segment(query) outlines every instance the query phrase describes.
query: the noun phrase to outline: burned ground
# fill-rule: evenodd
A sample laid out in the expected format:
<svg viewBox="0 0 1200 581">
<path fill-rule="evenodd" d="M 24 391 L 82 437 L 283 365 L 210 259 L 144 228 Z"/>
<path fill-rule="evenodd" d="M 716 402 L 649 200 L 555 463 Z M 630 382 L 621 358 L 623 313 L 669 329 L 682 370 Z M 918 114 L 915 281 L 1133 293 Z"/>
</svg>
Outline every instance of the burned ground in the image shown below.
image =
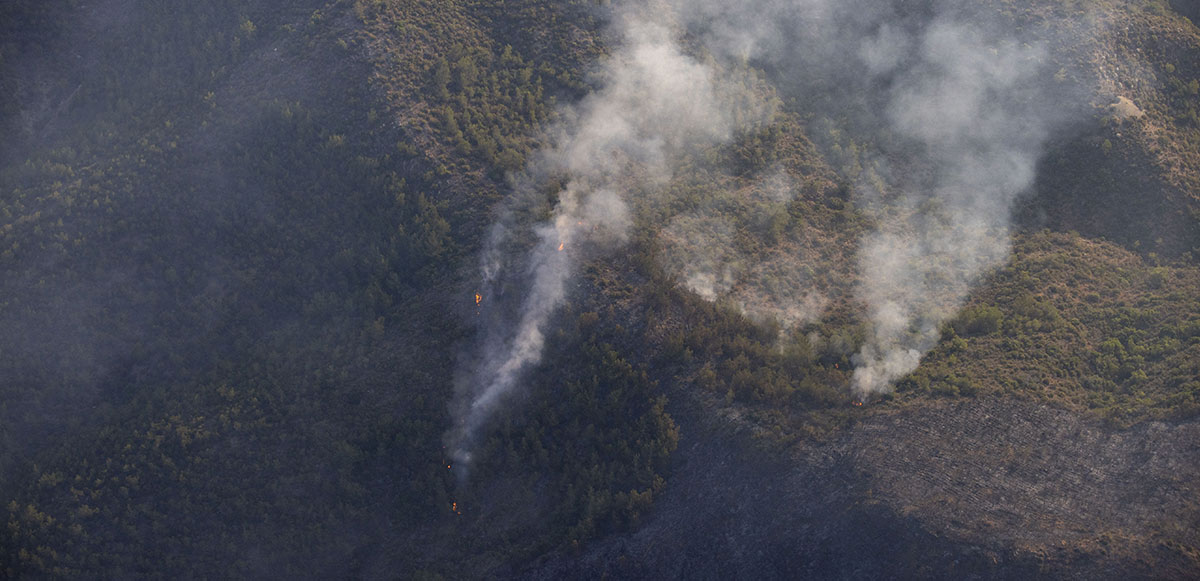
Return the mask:
<svg viewBox="0 0 1200 581">
<path fill-rule="evenodd" d="M 669 489 L 639 531 L 603 540 L 580 555 L 560 555 L 513 577 L 761 579 L 814 578 L 913 578 L 1023 579 L 1033 576 L 1063 577 L 1190 578 L 1198 566 L 1196 522 L 1200 517 L 1195 486 L 1200 465 L 1200 422 L 1150 423 L 1126 430 L 1108 428 L 1096 420 L 1040 404 L 1011 400 L 948 402 L 919 409 L 869 409 L 851 426 L 817 442 L 796 446 L 788 461 L 767 457 L 735 423 L 704 420 L 684 403 L 674 408 L 688 444 L 681 446 Z"/>
</svg>

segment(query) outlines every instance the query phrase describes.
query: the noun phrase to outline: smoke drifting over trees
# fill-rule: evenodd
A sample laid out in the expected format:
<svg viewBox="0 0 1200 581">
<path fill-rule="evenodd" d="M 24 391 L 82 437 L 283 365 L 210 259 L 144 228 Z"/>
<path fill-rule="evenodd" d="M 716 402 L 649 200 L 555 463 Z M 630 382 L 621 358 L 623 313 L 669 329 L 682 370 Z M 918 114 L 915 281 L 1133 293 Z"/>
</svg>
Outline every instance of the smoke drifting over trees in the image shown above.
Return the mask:
<svg viewBox="0 0 1200 581">
<path fill-rule="evenodd" d="M 1164 0 L 746 0 L 307 0 L 3 1 L 0 15 L 0 341 L 0 578 L 395 578 L 694 578 L 733 572 L 758 579 L 900 576 L 1198 577 L 1200 434 L 1200 30 Z"/>
<path fill-rule="evenodd" d="M 802 1 L 752 3 L 745 8 L 698 1 L 685 11 L 716 53 L 754 58 L 802 80 L 833 79 L 834 86 L 820 88 L 843 99 L 826 110 L 831 117 L 852 115 L 890 138 L 876 154 L 898 163 L 904 171 L 886 172 L 891 163 L 879 163 L 882 181 L 855 183 L 859 200 L 875 221 L 875 229 L 860 242 L 857 297 L 865 304 L 869 326 L 867 340 L 855 359 L 854 392 L 860 397 L 890 391 L 893 382 L 916 368 L 922 355 L 938 342 L 940 325 L 953 316 L 978 277 L 1007 258 L 1011 205 L 1033 183 L 1036 162 L 1053 127 L 1064 122 L 1068 114 L 1045 69 L 1045 39 L 1018 35 L 1008 23 L 960 1 L 926 2 L 892 6 L 877 3 Z"/>
<path fill-rule="evenodd" d="M 480 361 L 460 387 L 457 425 L 449 438 L 453 456 L 464 469 L 471 462 L 471 448 L 484 424 L 517 386 L 523 372 L 540 360 L 548 321 L 562 303 L 578 257 L 624 243 L 632 226 L 628 198 L 632 186 L 652 187 L 669 179 L 679 154 L 701 145 L 729 139 L 734 129 L 728 91 L 714 70 L 681 52 L 673 29 L 652 19 L 649 12 L 631 11 L 618 15 L 613 26 L 619 45 L 601 69 L 601 88 L 577 105 L 562 111 L 562 121 L 548 132 L 549 147 L 535 156 L 518 184 L 506 217 L 494 227 L 482 260 L 486 297 L 497 297 L 511 268 L 527 279 L 519 309 L 511 320 L 489 317 Z M 513 265 L 502 248 L 511 242 L 517 212 L 528 209 L 529 198 L 537 197 L 537 185 L 558 175 L 567 181 L 558 193 L 552 219 L 534 226 L 535 245 Z"/>
<path fill-rule="evenodd" d="M 1032 185 L 1036 163 L 1052 126 L 1066 118 L 1050 96 L 1041 41 L 1008 33 L 1006 26 L 959 2 L 929 2 L 916 6 L 892 7 L 860 2 L 752 2 L 744 5 L 699 1 L 623 5 L 613 25 L 617 48 L 601 67 L 599 89 L 562 113 L 562 120 L 549 133 L 549 146 L 528 166 L 483 255 L 486 296 L 502 295 L 516 268 L 525 281 L 516 315 L 486 315 L 480 352 L 460 379 L 456 428 L 449 438 L 459 462 L 470 462 L 473 441 L 531 365 L 539 362 L 547 323 L 566 297 L 566 285 L 580 256 L 625 242 L 636 208 L 652 208 L 682 151 L 727 140 L 770 114 L 770 107 L 759 102 L 752 115 L 735 115 L 731 103 L 753 101 L 744 84 L 722 82 L 742 62 L 760 63 L 802 97 L 826 91 L 828 102 L 812 104 L 830 117 L 854 116 L 887 139 L 863 155 L 878 161 L 852 185 L 874 226 L 859 242 L 856 296 L 865 309 L 866 339 L 856 355 L 852 389 L 858 399 L 889 391 L 895 381 L 915 369 L 981 275 L 1007 258 L 1011 204 Z M 777 265 L 767 256 L 745 256 L 732 247 L 732 228 L 718 207 L 675 216 L 664 231 L 666 266 L 691 290 L 712 301 L 728 295 L 738 279 L 779 271 L 788 288 L 763 301 L 752 279 L 731 299 L 751 316 L 776 317 L 787 325 L 817 319 L 826 301 L 796 265 Z M 514 230 L 536 205 L 537 187 L 551 175 L 565 180 L 550 220 L 532 227 L 538 242 L 523 255 L 511 248 Z M 762 189 L 784 190 L 764 197 L 766 211 L 792 197 L 788 182 L 764 172 Z M 680 46 L 683 38 L 705 58 L 690 57 Z"/>
<path fill-rule="evenodd" d="M 921 355 L 937 342 L 940 325 L 952 316 L 973 283 L 986 269 L 997 265 L 1007 256 L 1010 206 L 1015 197 L 1032 185 L 1035 165 L 1045 137 L 1046 118 L 1026 101 L 1039 66 L 1041 51 L 1008 38 L 990 39 L 975 26 L 941 17 L 917 38 L 897 39 L 884 27 L 879 36 L 863 43 L 869 67 L 880 74 L 898 74 L 887 113 L 898 136 L 918 144 L 933 171 L 924 191 L 904 191 L 899 204 L 903 213 L 899 219 L 882 221 L 879 230 L 864 242 L 861 252 L 862 297 L 870 308 L 871 337 L 856 361 L 855 390 L 862 396 L 887 390 L 890 383 L 916 368 Z M 880 62 L 879 54 L 906 55 L 912 64 Z"/>
</svg>

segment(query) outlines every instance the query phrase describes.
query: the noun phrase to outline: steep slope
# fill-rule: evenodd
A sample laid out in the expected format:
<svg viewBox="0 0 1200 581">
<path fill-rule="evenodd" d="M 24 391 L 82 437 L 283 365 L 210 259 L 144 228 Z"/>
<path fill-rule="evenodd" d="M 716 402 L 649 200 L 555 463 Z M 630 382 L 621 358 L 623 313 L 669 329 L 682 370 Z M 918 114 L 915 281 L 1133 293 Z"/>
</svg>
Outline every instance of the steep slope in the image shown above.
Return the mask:
<svg viewBox="0 0 1200 581">
<path fill-rule="evenodd" d="M 755 449 L 735 447 L 737 424 L 701 420 L 678 408 L 685 435 L 669 489 L 639 531 L 601 541 L 579 556 L 557 556 L 513 577 L 756 579 L 898 577 L 1021 579 L 1039 575 L 1054 577 L 1189 578 L 1198 567 L 1194 523 L 1197 516 L 1194 483 L 1198 458 L 1193 443 L 1200 427 L 1195 421 L 1178 424 L 1148 423 L 1128 431 L 1113 431 L 1072 413 L 1028 403 L 979 400 L 868 413 L 834 437 L 797 446 L 786 462 Z"/>
<path fill-rule="evenodd" d="M 3 486 L 10 521 L 2 559 L 9 574 L 93 575 L 193 574 L 260 575 L 270 571 L 345 571 L 362 539 L 380 526 L 371 514 L 403 515 L 427 505 L 436 482 L 438 429 L 411 426 L 444 411 L 443 396 L 420 397 L 437 386 L 423 365 L 450 366 L 448 346 L 456 335 L 453 317 L 432 318 L 420 291 L 443 274 L 433 265 L 453 247 L 425 177 L 432 165 L 396 146 L 398 135 L 375 119 L 365 63 L 346 45 L 353 21 L 347 8 L 244 6 L 126 6 L 120 3 L 73 15 L 82 21 L 126 13 L 105 31 L 121 51 L 96 50 L 98 78 L 85 84 L 94 96 L 65 108 L 61 130 L 4 172 L 6 275 Z M 441 338 L 417 352 L 408 343 L 418 333 Z M 367 494 L 367 484 L 379 479 L 396 485 Z M 307 544 L 326 545 L 328 553 L 303 556 Z M 187 16 L 190 35 L 181 34 L 175 16 Z M 196 54 L 217 53 L 215 65 Z"/>
<path fill-rule="evenodd" d="M 1200 401 L 1200 197 L 1200 126 L 1196 120 L 1200 30 L 1162 2 L 988 2 L 981 9 L 1045 42 L 1045 71 L 1072 110 L 1038 165 L 1035 186 L 1018 202 L 1012 259 L 985 274 L 917 369 L 865 404 L 850 391 L 859 352 L 870 331 L 859 289 L 861 240 L 897 211 L 872 206 L 929 177 L 918 152 L 883 128 L 880 87 L 840 70 L 713 54 L 696 22 L 679 44 L 762 109 L 724 141 L 688 151 L 661 181 L 615 180 L 632 192 L 629 243 L 618 251 L 585 252 L 547 331 L 548 349 L 523 380 L 526 390 L 489 426 L 470 479 L 455 479 L 444 444 L 455 390 L 496 312 L 521 307 L 524 269 L 494 296 L 480 296 L 479 254 L 493 221 L 518 197 L 514 256 L 535 244 L 532 226 L 551 216 L 567 176 L 537 176 L 538 154 L 558 124 L 607 81 L 613 12 L 606 2 L 528 0 L 140 3 L 114 1 L 9 4 L 0 9 L 0 127 L 11 136 L 0 149 L 0 442 L 0 500 L 8 512 L 0 543 L 0 576 L 348 577 L 877 577 L 1193 577 L 1200 568 L 1195 442 Z M 887 4 L 919 27 L 937 2 Z"/>
<path fill-rule="evenodd" d="M 1200 191 L 1200 126 L 1195 115 L 1200 99 L 1192 81 L 1200 77 L 1195 54 L 1200 50 L 1200 28 L 1157 4 L 1138 6 L 1121 3 L 1105 3 L 1093 8 L 1096 35 L 1081 30 L 1066 49 L 1075 66 L 1062 71 L 1097 89 L 1092 105 L 1100 122 L 1081 128 L 1078 137 L 1058 143 L 1042 164 L 1031 223 L 1066 230 L 1075 230 L 1091 236 L 1106 236 L 1144 251 L 1176 256 L 1200 247 L 1200 233 L 1196 229 L 1200 205 L 1195 192 Z"/>
</svg>

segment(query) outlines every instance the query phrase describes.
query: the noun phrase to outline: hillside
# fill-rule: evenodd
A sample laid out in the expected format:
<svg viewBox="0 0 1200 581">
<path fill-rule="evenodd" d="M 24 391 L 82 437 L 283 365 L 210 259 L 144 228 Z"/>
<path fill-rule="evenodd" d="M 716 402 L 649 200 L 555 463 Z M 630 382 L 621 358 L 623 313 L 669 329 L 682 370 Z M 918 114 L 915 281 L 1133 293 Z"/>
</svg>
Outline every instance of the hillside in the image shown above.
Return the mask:
<svg viewBox="0 0 1200 581">
<path fill-rule="evenodd" d="M 1103 0 L 751 3 L 728 7 L 701 1 L 394 0 L 158 2 L 12 0 L 0 10 L 0 406 L 0 578 L 250 577 L 457 578 L 1029 578 L 1192 578 L 1200 574 L 1200 451 L 1200 30 L 1188 2 Z"/>
</svg>

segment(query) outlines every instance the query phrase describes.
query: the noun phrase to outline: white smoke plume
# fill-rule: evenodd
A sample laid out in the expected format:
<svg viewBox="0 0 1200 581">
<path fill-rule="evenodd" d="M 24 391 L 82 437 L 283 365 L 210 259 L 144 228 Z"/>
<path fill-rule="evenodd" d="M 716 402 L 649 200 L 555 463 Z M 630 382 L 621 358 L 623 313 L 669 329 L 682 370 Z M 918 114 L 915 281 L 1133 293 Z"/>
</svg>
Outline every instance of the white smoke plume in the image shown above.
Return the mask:
<svg viewBox="0 0 1200 581">
<path fill-rule="evenodd" d="M 877 226 L 860 243 L 857 297 L 866 305 L 867 339 L 854 358 L 853 393 L 860 399 L 888 391 L 939 341 L 939 327 L 953 316 L 978 278 L 1007 258 L 1011 204 L 1032 182 L 1038 157 L 1053 126 L 1063 120 L 1064 108 L 1046 96 L 1043 46 L 1031 37 L 1009 34 L 993 12 L 956 0 L 873 2 L 862 0 L 749 0 L 741 4 L 707 0 L 665 0 L 648 9 L 626 11 L 614 19 L 615 50 L 599 70 L 599 90 L 561 113 L 561 122 L 548 132 L 545 150 L 533 156 L 483 254 L 484 294 L 522 297 L 513 317 L 484 316 L 483 346 L 457 393 L 454 427 L 448 437 L 451 454 L 465 471 L 488 422 L 519 388 L 524 374 L 541 359 L 548 323 L 567 297 L 568 283 L 580 258 L 624 243 L 632 222 L 631 197 L 650 195 L 670 178 L 680 156 L 691 148 L 723 142 L 741 128 L 746 89 L 718 72 L 746 61 L 765 68 L 784 92 L 812 98 L 810 114 L 848 118 L 883 138 L 878 157 L 888 183 L 859 184 L 859 200 Z M 804 286 L 811 277 L 803 268 L 767 255 L 746 255 L 727 247 L 736 235 L 719 207 L 671 217 L 660 235 L 668 262 L 688 287 L 709 299 L 727 297 L 747 311 L 795 323 L 815 319 L 828 301 Z M 533 227 L 520 225 L 545 194 L 534 185 L 556 181 L 560 184 L 551 218 Z M 678 42 L 679 27 L 712 58 L 704 61 L 686 55 Z M 531 227 L 537 243 L 522 253 L 514 248 Z M 785 203 L 787 191 L 780 199 L 759 201 L 762 209 Z M 769 290 L 781 280 L 798 288 Z"/>
<path fill-rule="evenodd" d="M 451 454 L 464 475 L 487 422 L 520 387 L 522 375 L 541 359 L 548 322 L 567 297 L 567 284 L 581 256 L 625 242 L 631 223 L 628 196 L 669 180 L 675 160 L 690 148 L 727 140 L 733 132 L 732 94 L 737 88 L 721 81 L 711 67 L 682 53 L 667 13 L 656 11 L 623 13 L 614 22 L 618 45 L 600 71 L 601 87 L 576 105 L 562 112 L 560 124 L 549 131 L 547 148 L 532 159 L 526 172 L 531 178 L 518 184 L 514 200 L 537 195 L 530 184 L 551 175 L 566 177 L 550 219 L 534 227 L 537 241 L 524 260 L 526 289 L 514 323 L 500 320 L 483 331 L 485 350 L 471 375 L 460 386 L 455 412 L 456 426 L 448 436 Z M 495 225 L 483 259 L 483 276 L 492 294 L 501 292 L 503 273 L 512 266 L 505 259 L 512 254 L 504 249 L 515 236 L 513 219 Z"/>
<path fill-rule="evenodd" d="M 862 53 L 873 71 L 889 75 L 901 62 L 889 54 L 911 54 L 916 64 L 899 74 L 887 111 L 893 130 L 922 150 L 932 173 L 924 191 L 906 193 L 899 204 L 910 207 L 866 240 L 860 249 L 861 298 L 866 302 L 872 331 L 857 358 L 852 387 L 859 398 L 890 390 L 892 382 L 915 369 L 921 356 L 937 343 L 940 325 L 954 314 L 979 276 L 1008 257 L 1009 215 L 1013 200 L 1033 184 L 1036 163 L 1046 136 L 1044 111 L 1028 102 L 1044 57 L 1042 49 L 1010 39 L 996 39 L 972 25 L 947 19 L 936 21 L 917 37 L 908 37 L 884 26 L 877 37 L 864 41 Z"/>
<path fill-rule="evenodd" d="M 892 151 L 880 153 L 887 167 L 894 157 L 906 171 L 890 177 L 886 196 L 873 184 L 859 184 L 859 200 L 873 217 L 877 228 L 860 242 L 858 298 L 866 305 L 867 338 L 855 360 L 852 390 L 859 399 L 891 390 L 893 382 L 915 369 L 923 355 L 938 342 L 940 325 L 955 314 L 979 276 L 1008 258 L 1010 209 L 1015 199 L 1032 185 L 1037 161 L 1051 128 L 1064 120 L 1069 104 L 1055 102 L 1044 84 L 1045 49 L 1028 35 L 1018 36 L 1003 18 L 985 6 L 954 0 L 875 2 L 848 0 L 752 0 L 738 4 L 708 0 L 678 0 L 685 19 L 712 53 L 750 60 L 773 69 L 783 83 L 790 74 L 811 95 L 825 97 L 827 102 L 812 105 L 818 114 L 849 117 L 886 137 Z M 1045 41 L 1053 31 L 1041 30 Z"/>
</svg>

